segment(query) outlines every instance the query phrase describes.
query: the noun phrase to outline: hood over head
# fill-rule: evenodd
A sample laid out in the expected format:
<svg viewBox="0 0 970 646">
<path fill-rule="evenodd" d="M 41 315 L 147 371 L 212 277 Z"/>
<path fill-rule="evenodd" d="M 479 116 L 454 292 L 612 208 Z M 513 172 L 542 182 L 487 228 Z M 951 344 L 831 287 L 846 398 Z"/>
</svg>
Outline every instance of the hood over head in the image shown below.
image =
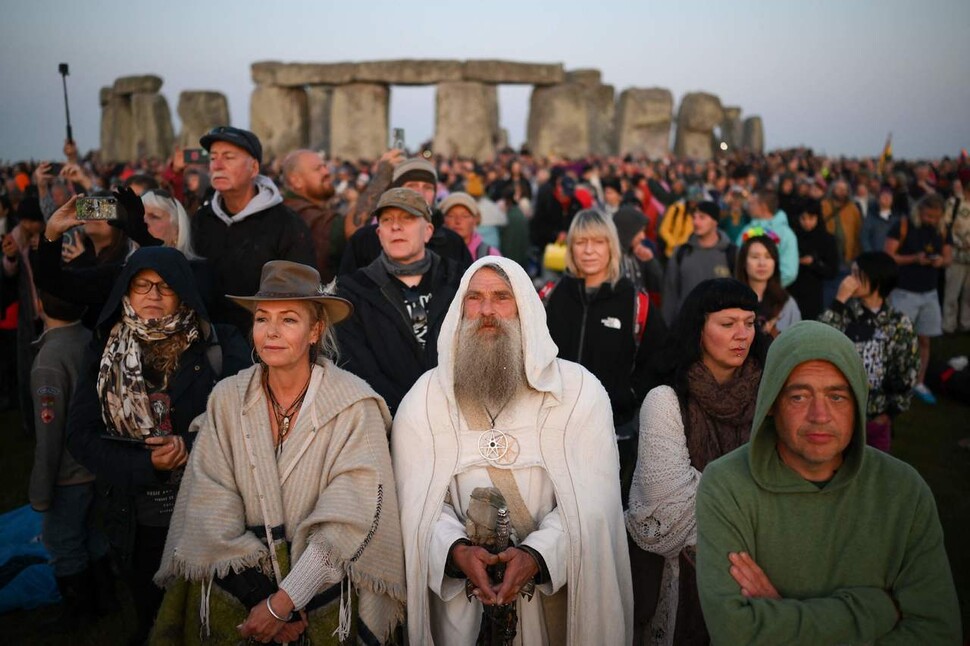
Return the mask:
<svg viewBox="0 0 970 646">
<path fill-rule="evenodd" d="M 778 438 L 771 410 L 790 373 L 800 364 L 814 360 L 828 361 L 840 370 L 847 380 L 854 395 L 856 407 L 852 438 L 844 453 L 844 462 L 825 490 L 841 487 L 850 482 L 861 467 L 864 460 L 866 408 L 869 388 L 867 376 L 861 359 L 853 343 L 839 330 L 817 321 L 802 321 L 784 331 L 772 344 L 768 352 L 758 393 L 749 448 L 751 475 L 760 487 L 777 492 L 805 491 L 814 492 L 817 488 L 783 464 L 778 456 L 776 446 Z"/>
<path fill-rule="evenodd" d="M 209 318 L 195 280 L 194 274 L 188 261 L 182 253 L 174 248 L 161 246 L 140 248 L 131 255 L 116 281 L 99 317 L 97 327 L 101 329 L 108 329 L 120 318 L 122 297 L 126 295 L 132 278 L 141 270 L 148 269 L 156 271 L 178 296 L 181 302 L 197 313 L 204 335 L 208 336 Z"/>
<path fill-rule="evenodd" d="M 546 322 L 546 314 L 532 281 L 519 264 L 512 260 L 497 256 L 487 256 L 476 261 L 467 269 L 462 277 L 459 288 L 444 319 L 438 339 L 438 377 L 441 385 L 452 401 L 454 397 L 454 366 L 458 336 L 463 313 L 463 303 L 471 278 L 479 270 L 490 265 L 499 266 L 509 277 L 515 298 L 522 332 L 523 354 L 527 383 L 535 390 L 549 393 L 559 402 L 562 394 L 562 380 L 557 362 L 558 348 L 550 336 Z"/>
</svg>

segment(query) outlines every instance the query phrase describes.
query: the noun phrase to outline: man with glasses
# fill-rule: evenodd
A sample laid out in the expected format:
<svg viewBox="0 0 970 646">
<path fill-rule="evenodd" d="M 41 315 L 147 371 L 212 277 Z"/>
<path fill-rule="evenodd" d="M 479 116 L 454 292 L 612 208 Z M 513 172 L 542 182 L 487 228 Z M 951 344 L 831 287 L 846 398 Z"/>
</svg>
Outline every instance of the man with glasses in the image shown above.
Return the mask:
<svg viewBox="0 0 970 646">
<path fill-rule="evenodd" d="M 228 126 L 217 126 L 201 137 L 200 143 L 210 154 L 209 168 L 211 184 L 215 191 L 212 199 L 204 203 L 192 220 L 192 235 L 196 253 L 210 261 L 214 271 L 214 294 L 240 294 L 255 293 L 258 289 L 262 267 L 268 261 L 280 259 L 316 266 L 310 231 L 300 217 L 284 205 L 282 195 L 271 179 L 260 174 L 262 148 L 259 139 L 252 132 Z M 216 297 L 210 306 L 213 321 L 235 324 L 247 337 L 252 325 L 252 316 L 248 311 L 222 297 Z"/>
<path fill-rule="evenodd" d="M 455 261 L 440 257 L 426 246 L 434 232 L 429 204 L 421 194 L 408 188 L 398 187 L 384 192 L 372 214 L 378 219 L 377 234 L 381 248 L 380 256 L 368 265 L 338 279 L 338 295 L 353 302 L 355 310 L 353 316 L 336 329 L 345 368 L 366 380 L 385 400 L 393 415 L 404 395 L 425 371 L 437 365 L 437 339 L 441 324 L 456 291 L 461 274 Z"/>
</svg>

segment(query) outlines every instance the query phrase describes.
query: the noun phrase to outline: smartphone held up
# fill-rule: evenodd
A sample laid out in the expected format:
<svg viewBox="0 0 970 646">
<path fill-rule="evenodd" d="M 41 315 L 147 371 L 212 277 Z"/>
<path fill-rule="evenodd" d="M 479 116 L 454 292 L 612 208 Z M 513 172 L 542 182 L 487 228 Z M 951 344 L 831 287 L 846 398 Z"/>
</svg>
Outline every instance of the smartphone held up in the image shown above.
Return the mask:
<svg viewBox="0 0 970 646">
<path fill-rule="evenodd" d="M 118 208 L 117 198 L 112 196 L 94 197 L 85 197 L 77 198 L 75 205 L 76 209 L 76 216 L 78 220 L 118 220 Z"/>
</svg>

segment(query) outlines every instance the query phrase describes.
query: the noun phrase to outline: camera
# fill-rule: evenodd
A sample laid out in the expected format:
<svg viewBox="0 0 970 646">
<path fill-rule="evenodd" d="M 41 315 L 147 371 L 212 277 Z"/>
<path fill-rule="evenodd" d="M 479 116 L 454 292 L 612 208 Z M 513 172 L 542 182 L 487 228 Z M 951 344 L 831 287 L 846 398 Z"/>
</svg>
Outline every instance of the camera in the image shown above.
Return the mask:
<svg viewBox="0 0 970 646">
<path fill-rule="evenodd" d="M 118 220 L 117 198 L 110 196 L 104 197 L 82 197 L 78 198 L 75 204 L 76 208 L 76 215 L 79 220 Z"/>
</svg>

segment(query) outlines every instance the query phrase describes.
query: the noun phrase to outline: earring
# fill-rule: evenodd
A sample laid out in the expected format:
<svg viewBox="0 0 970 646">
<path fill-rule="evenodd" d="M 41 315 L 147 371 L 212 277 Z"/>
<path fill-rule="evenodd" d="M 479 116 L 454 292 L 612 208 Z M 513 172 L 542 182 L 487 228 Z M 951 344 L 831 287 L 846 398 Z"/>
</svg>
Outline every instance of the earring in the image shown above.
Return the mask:
<svg viewBox="0 0 970 646">
<path fill-rule="evenodd" d="M 258 354 L 255 348 L 251 351 L 251 356 L 252 364 L 254 365 L 263 363 L 261 358 Z"/>
</svg>

